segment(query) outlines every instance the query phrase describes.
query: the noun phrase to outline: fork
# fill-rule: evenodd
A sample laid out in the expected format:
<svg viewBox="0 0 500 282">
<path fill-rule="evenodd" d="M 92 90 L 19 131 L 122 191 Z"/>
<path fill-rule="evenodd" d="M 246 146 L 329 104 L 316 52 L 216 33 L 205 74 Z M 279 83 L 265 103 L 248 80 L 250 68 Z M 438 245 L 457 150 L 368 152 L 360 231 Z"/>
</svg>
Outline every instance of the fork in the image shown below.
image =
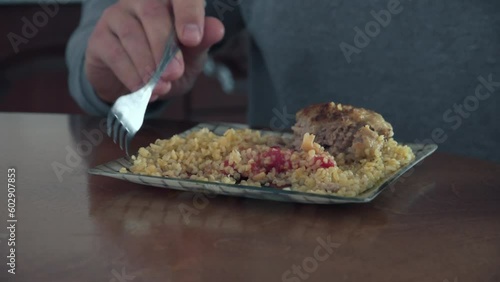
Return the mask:
<svg viewBox="0 0 500 282">
<path fill-rule="evenodd" d="M 132 93 L 120 97 L 114 104 L 108 114 L 107 121 L 107 133 L 109 137 L 113 137 L 114 144 L 118 144 L 122 150 L 125 144 L 125 150 L 128 157 L 130 144 L 135 135 L 143 125 L 145 114 L 151 95 L 163 72 L 169 63 L 174 57 L 179 50 L 175 29 L 172 24 L 171 32 L 168 38 L 165 50 L 161 61 L 152 77 L 144 87 Z"/>
</svg>

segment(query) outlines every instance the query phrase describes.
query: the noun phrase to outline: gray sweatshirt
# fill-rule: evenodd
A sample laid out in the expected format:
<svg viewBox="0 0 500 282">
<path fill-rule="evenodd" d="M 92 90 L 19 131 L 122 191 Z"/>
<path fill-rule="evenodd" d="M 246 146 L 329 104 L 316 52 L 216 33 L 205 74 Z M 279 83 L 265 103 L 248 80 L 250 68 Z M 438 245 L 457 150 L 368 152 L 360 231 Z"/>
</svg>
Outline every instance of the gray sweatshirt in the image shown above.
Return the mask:
<svg viewBox="0 0 500 282">
<path fill-rule="evenodd" d="M 215 16 L 225 23 L 228 38 L 245 27 L 251 38 L 250 48 L 249 105 L 248 118 L 250 125 L 280 130 L 290 127 L 294 122 L 294 112 L 309 104 L 332 101 L 368 108 L 380 113 L 394 126 L 395 140 L 409 142 L 431 142 L 439 145 L 441 151 L 492 160 L 500 163 L 500 123 L 500 0 L 465 1 L 413 0 L 289 0 L 285 1 L 267 0 L 207 0 L 207 15 Z M 103 10 L 117 1 L 111 0 L 89 0 L 85 2 L 81 23 L 68 45 L 67 60 L 70 71 L 69 83 L 72 96 L 84 110 L 93 115 L 105 115 L 109 109 L 94 93 L 82 70 L 87 40 Z"/>
</svg>

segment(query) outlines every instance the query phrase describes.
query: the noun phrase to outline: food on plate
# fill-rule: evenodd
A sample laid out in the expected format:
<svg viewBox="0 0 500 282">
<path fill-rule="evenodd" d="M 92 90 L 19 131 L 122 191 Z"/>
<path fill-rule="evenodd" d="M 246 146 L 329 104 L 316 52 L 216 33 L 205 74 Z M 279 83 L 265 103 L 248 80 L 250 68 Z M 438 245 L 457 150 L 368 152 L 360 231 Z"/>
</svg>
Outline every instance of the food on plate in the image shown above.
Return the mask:
<svg viewBox="0 0 500 282">
<path fill-rule="evenodd" d="M 290 138 L 249 129 L 229 129 L 221 137 L 205 128 L 182 137 L 177 135 L 165 140 L 158 140 L 147 147 L 140 148 L 137 156 L 133 156 L 130 172 L 143 175 L 177 178 L 263 187 L 285 188 L 297 191 L 348 196 L 355 196 L 378 184 L 382 180 L 413 160 L 415 156 L 408 146 L 400 145 L 394 140 L 392 127 L 381 115 L 365 109 L 332 103 L 308 106 L 297 113 L 297 122 L 292 128 L 295 134 Z M 129 172 L 124 167 L 121 172 Z"/>
<path fill-rule="evenodd" d="M 380 150 L 383 145 L 388 139 L 393 137 L 393 130 L 391 125 L 379 114 L 363 108 L 356 108 L 351 106 L 332 103 L 326 103 L 309 106 L 303 109 L 296 114 L 297 122 L 292 128 L 296 137 L 295 146 L 299 149 L 301 140 L 299 139 L 306 134 L 311 134 L 315 135 L 315 140 L 325 148 L 330 153 L 335 156 L 341 155 L 348 161 L 359 161 L 363 159 L 374 157 L 376 152 Z"/>
</svg>

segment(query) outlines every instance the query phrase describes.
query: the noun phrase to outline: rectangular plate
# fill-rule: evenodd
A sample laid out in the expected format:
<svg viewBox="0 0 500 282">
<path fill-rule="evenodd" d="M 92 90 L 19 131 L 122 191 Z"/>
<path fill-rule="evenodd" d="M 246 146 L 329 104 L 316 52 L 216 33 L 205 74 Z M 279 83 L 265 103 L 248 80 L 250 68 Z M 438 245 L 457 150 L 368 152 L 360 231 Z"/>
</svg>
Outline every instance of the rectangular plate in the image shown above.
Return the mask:
<svg viewBox="0 0 500 282">
<path fill-rule="evenodd" d="M 274 188 L 245 186 L 233 184 L 229 184 L 162 177 L 136 175 L 131 173 L 120 173 L 119 170 L 123 167 L 129 168 L 132 164 L 128 159 L 124 158 L 118 159 L 98 166 L 89 170 L 90 174 L 105 176 L 132 182 L 138 184 L 198 193 L 215 194 L 276 201 L 316 204 L 366 203 L 372 200 L 405 173 L 422 160 L 433 153 L 437 149 L 437 145 L 433 144 L 428 145 L 420 144 L 406 144 L 412 149 L 415 155 L 415 159 L 406 166 L 397 171 L 392 175 L 380 181 L 380 185 L 374 187 L 355 197 L 344 197 L 332 195 L 300 192 L 296 191 L 282 190 Z M 239 129 L 249 128 L 242 124 L 218 123 L 202 123 L 178 135 L 185 136 L 191 132 L 206 128 L 221 136 L 229 128 Z M 291 133 L 279 133 L 268 131 L 261 131 L 261 135 L 277 135 L 285 137 L 291 136 Z"/>
</svg>

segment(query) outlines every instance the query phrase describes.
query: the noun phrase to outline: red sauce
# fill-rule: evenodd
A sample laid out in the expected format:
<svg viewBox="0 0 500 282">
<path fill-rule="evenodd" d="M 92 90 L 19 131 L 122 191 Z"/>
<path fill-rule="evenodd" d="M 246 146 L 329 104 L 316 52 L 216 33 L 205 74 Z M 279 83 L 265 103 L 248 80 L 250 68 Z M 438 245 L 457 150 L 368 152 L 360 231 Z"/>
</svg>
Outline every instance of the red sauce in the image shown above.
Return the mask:
<svg viewBox="0 0 500 282">
<path fill-rule="evenodd" d="M 286 171 L 292 167 L 290 159 L 292 152 L 289 150 L 283 150 L 278 147 L 271 147 L 269 151 L 262 153 L 261 154 L 256 162 L 260 167 L 264 168 L 266 172 L 270 172 L 273 168 L 274 170 L 279 173 Z M 266 164 L 263 161 L 270 158 L 270 163 Z M 288 156 L 288 161 L 287 159 Z"/>
<path fill-rule="evenodd" d="M 257 174 L 263 170 L 261 166 L 258 163 L 254 162 L 249 165 L 251 165 L 251 169 L 252 173 Z"/>
<path fill-rule="evenodd" d="M 229 173 L 226 170 L 226 168 L 231 167 L 236 170 L 235 166 L 233 165 L 235 164 L 229 164 L 229 160 L 224 160 L 224 169 L 221 170 L 220 173 L 225 174 Z"/>
<path fill-rule="evenodd" d="M 329 158 L 322 156 L 315 156 L 314 159 L 314 163 L 317 163 L 319 161 L 321 162 L 320 166 L 323 168 L 327 168 L 334 167 L 335 165 L 333 161 Z M 325 158 L 326 158 L 326 162 L 325 159 Z"/>
<path fill-rule="evenodd" d="M 259 154 L 259 156 L 255 159 L 250 161 L 251 169 L 252 173 L 257 174 L 261 172 L 269 173 L 274 169 L 278 173 L 285 172 L 293 168 L 293 164 L 290 160 L 293 151 L 289 149 L 283 149 L 279 147 L 272 147 L 267 151 Z M 325 168 L 334 167 L 335 164 L 332 158 L 323 156 L 315 156 L 313 160 L 313 164 L 320 162 L 320 167 Z M 228 160 L 224 160 L 224 166 L 226 167 L 230 166 L 234 168 L 236 167 L 234 165 L 230 165 Z M 241 176 L 246 177 L 246 174 Z M 270 163 L 264 163 L 268 161 Z"/>
</svg>

